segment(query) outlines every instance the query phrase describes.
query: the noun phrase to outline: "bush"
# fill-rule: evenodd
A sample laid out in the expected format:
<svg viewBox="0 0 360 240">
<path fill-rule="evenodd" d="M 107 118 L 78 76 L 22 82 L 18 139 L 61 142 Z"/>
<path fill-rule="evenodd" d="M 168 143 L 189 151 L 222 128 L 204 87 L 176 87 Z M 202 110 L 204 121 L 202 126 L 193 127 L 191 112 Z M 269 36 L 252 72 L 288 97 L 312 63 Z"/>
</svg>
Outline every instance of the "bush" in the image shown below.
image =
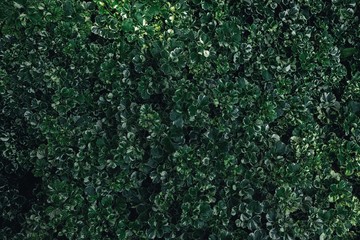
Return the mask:
<svg viewBox="0 0 360 240">
<path fill-rule="evenodd" d="M 360 234 L 359 184 L 360 156 L 360 51 L 359 7 L 357 1 L 254 0 L 232 1 L 189 0 L 171 1 L 133 1 L 18 0 L 4 3 L 0 11 L 0 83 L 1 103 L 0 148 L 2 153 L 0 183 L 0 239 L 356 239 Z"/>
</svg>

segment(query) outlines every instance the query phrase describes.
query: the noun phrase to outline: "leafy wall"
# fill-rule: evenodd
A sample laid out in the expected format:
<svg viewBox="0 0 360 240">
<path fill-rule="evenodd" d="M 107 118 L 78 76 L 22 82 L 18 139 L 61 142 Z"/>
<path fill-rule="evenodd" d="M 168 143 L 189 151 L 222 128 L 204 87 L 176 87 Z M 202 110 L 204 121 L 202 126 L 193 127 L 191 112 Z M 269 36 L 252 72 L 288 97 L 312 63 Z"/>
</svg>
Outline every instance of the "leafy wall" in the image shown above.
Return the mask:
<svg viewBox="0 0 360 240">
<path fill-rule="evenodd" d="M 267 239 L 356 239 L 360 234 L 359 184 L 360 154 L 360 6 L 356 0 L 225 0 L 133 1 L 18 0 L 3 3 L 0 12 L 0 120 L 0 192 L 0 239 Z"/>
</svg>

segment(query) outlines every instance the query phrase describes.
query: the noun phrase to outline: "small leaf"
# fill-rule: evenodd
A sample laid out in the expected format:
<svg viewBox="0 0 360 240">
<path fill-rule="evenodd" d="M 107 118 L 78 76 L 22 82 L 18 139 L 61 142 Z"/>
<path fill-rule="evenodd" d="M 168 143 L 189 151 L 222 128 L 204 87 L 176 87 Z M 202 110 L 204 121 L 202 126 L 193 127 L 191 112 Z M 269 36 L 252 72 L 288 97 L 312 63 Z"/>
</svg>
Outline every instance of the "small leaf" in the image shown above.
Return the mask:
<svg viewBox="0 0 360 240">
<path fill-rule="evenodd" d="M 64 15 L 68 17 L 72 17 L 71 16 L 73 13 L 73 7 L 70 1 L 66 1 L 64 4 L 63 8 L 64 10 Z"/>
<path fill-rule="evenodd" d="M 260 230 L 256 230 L 255 232 L 249 234 L 249 239 L 254 240 L 260 240 L 265 239 L 262 237 L 264 237 L 261 231 Z"/>
<path fill-rule="evenodd" d="M 325 240 L 326 238 L 326 234 L 324 233 L 322 233 L 319 238 L 321 240 Z"/>
<path fill-rule="evenodd" d="M 103 138 L 98 138 L 96 141 L 96 145 L 99 147 L 106 145 L 105 144 L 105 139 Z"/>
<path fill-rule="evenodd" d="M 276 229 L 272 228 L 274 229 L 272 229 L 269 231 L 269 235 L 271 239 L 279 239 L 279 237 Z"/>
<path fill-rule="evenodd" d="M 85 193 L 88 195 L 95 195 L 95 188 L 92 186 L 87 186 L 85 189 Z"/>
<path fill-rule="evenodd" d="M 274 210 L 270 210 L 269 213 L 266 214 L 266 218 L 268 222 L 275 222 L 276 220 L 276 214 Z"/>
<path fill-rule="evenodd" d="M 36 155 L 38 159 L 42 159 L 46 156 L 45 155 L 44 151 L 40 150 L 38 150 Z"/>
<path fill-rule="evenodd" d="M 170 119 L 172 120 L 174 125 L 180 128 L 183 127 L 183 122 L 182 113 L 175 110 L 174 110 L 172 111 L 171 111 L 170 115 Z"/>
<path fill-rule="evenodd" d="M 147 237 L 150 239 L 155 239 L 157 234 L 157 230 L 155 229 L 149 229 L 151 230 L 147 230 Z"/>
<path fill-rule="evenodd" d="M 262 72 L 262 76 L 266 82 L 267 81 L 272 80 L 273 77 L 272 76 L 268 70 L 263 70 Z"/>
<path fill-rule="evenodd" d="M 122 28 L 125 32 L 129 32 L 133 31 L 134 27 L 134 23 L 133 23 L 132 19 L 127 19 L 125 20 L 124 20 L 122 24 Z"/>
<path fill-rule="evenodd" d="M 23 5 L 20 4 L 14 1 L 13 4 L 15 8 L 19 9 L 23 8 Z"/>
<path fill-rule="evenodd" d="M 169 137 L 165 137 L 162 141 L 162 145 L 165 147 L 163 148 L 169 152 L 174 152 L 175 150 L 174 146 Z"/>
<path fill-rule="evenodd" d="M 340 57 L 343 58 L 347 58 L 351 56 L 357 52 L 357 49 L 355 48 L 346 48 L 342 50 L 341 53 Z"/>
<path fill-rule="evenodd" d="M 352 101 L 349 102 L 349 107 L 353 113 L 357 113 L 360 112 L 360 102 Z"/>
<path fill-rule="evenodd" d="M 0 140 L 4 142 L 8 141 L 9 139 L 9 137 L 1 137 Z"/>
</svg>

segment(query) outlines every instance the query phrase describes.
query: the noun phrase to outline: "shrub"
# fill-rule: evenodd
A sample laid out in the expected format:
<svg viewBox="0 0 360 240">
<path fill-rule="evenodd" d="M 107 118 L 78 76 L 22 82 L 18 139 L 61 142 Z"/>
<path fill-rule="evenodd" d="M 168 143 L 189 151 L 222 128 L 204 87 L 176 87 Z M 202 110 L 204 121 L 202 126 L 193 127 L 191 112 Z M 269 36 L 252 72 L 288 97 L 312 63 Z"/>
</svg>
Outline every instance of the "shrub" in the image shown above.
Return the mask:
<svg viewBox="0 0 360 240">
<path fill-rule="evenodd" d="M 232 1 L 187 0 L 173 1 L 133 1 L 18 0 L 4 3 L 1 11 L 0 66 L 1 126 L 0 147 L 2 154 L 0 183 L 1 239 L 356 239 L 360 234 L 359 184 L 360 152 L 360 52 L 359 7 L 356 1 L 254 0 Z"/>
</svg>

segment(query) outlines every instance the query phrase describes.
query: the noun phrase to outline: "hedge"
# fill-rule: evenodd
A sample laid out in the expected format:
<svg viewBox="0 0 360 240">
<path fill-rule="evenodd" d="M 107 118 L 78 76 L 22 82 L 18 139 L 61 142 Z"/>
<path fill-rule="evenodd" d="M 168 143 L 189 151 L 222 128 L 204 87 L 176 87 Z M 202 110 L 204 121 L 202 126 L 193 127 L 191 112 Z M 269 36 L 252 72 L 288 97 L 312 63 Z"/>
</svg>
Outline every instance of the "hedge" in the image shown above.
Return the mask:
<svg viewBox="0 0 360 240">
<path fill-rule="evenodd" d="M 212 239 L 322 239 L 357 239 L 360 235 L 360 50 L 360 6 L 357 0 L 196 0 L 158 1 L 101 0 L 86 1 L 66 0 L 16 0 L 3 2 L 0 11 L 0 152 L 0 239 L 59 239 Z"/>
</svg>

